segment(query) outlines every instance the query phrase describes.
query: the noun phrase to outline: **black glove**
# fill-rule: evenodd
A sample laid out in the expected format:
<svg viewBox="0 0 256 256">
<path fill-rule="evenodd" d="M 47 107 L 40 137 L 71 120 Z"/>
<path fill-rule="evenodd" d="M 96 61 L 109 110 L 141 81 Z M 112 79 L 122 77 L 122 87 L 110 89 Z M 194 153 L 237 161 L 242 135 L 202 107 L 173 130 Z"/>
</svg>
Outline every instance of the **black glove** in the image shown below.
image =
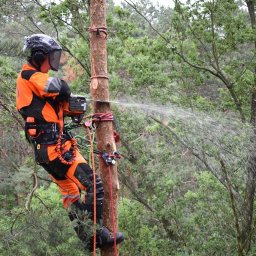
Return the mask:
<svg viewBox="0 0 256 256">
<path fill-rule="evenodd" d="M 61 88 L 59 94 L 56 98 L 56 100 L 60 102 L 67 101 L 68 101 L 71 94 L 71 91 L 67 83 L 63 80 L 61 80 Z"/>
</svg>

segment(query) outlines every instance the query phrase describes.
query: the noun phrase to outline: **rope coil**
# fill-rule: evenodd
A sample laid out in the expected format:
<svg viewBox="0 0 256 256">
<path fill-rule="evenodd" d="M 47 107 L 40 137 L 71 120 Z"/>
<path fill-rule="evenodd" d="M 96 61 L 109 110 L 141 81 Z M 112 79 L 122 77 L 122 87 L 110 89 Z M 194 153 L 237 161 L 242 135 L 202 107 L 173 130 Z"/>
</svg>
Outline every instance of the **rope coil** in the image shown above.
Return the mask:
<svg viewBox="0 0 256 256">
<path fill-rule="evenodd" d="M 94 157 L 93 144 L 93 140 L 90 129 L 89 127 L 85 127 L 87 128 L 90 144 L 90 150 L 91 162 L 93 174 L 93 209 L 94 213 L 93 218 L 94 227 L 93 240 L 93 255 L 96 256 L 96 232 L 97 218 L 96 213 L 97 215 L 96 202 L 96 177 L 95 164 Z"/>
<path fill-rule="evenodd" d="M 113 114 L 111 112 L 108 112 L 104 113 L 96 113 L 92 115 L 92 121 L 113 121 L 114 119 Z"/>
<path fill-rule="evenodd" d="M 94 75 L 96 76 L 91 76 L 90 79 L 98 78 L 109 79 L 109 77 L 104 75 Z"/>
<path fill-rule="evenodd" d="M 101 26 L 103 27 L 89 27 L 88 30 L 91 34 L 92 33 L 96 32 L 96 35 L 100 35 L 101 32 L 105 34 L 105 38 L 107 38 L 107 27 Z"/>
<path fill-rule="evenodd" d="M 72 157 L 69 162 L 62 157 L 62 137 L 64 125 L 63 108 L 62 104 L 61 106 L 60 104 L 59 115 L 59 123 L 60 129 L 58 138 L 56 146 L 56 150 L 58 157 L 61 162 L 62 163 L 66 165 L 71 165 L 73 164 L 75 160 L 78 147 L 77 146 L 77 142 L 75 138 L 71 138 L 71 145 L 70 149 L 72 149 Z"/>
</svg>

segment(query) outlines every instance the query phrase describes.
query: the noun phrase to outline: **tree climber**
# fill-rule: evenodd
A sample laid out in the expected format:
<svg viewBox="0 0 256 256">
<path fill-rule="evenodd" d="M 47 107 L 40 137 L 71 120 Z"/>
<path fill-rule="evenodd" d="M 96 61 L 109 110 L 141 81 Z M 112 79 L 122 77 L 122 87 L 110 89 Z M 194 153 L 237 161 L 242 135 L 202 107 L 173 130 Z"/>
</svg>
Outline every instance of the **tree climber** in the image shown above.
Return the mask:
<svg viewBox="0 0 256 256">
<path fill-rule="evenodd" d="M 50 77 L 48 73 L 50 69 L 55 71 L 59 70 L 59 66 L 62 48 L 55 40 L 48 36 L 43 34 L 36 34 L 26 37 L 23 50 L 27 58 L 27 63 L 23 65 L 21 72 L 17 78 L 16 101 L 16 108 L 25 120 L 25 133 L 28 140 L 33 146 L 37 163 L 43 167 L 49 174 L 52 179 L 58 186 L 63 198 L 64 207 L 68 210 L 69 217 L 80 240 L 84 242 L 90 251 L 93 247 L 93 241 L 92 234 L 89 234 L 85 227 L 84 222 L 86 216 L 93 220 L 94 211 L 93 202 L 93 173 L 90 167 L 77 149 L 75 141 L 72 137 L 72 135 L 63 129 L 64 120 L 64 116 L 74 114 L 79 119 L 81 115 L 66 109 L 72 97 L 70 89 L 67 83 L 63 80 L 56 77 Z M 100 177 L 96 174 L 96 214 L 97 220 L 96 245 L 99 248 L 111 246 L 114 244 L 114 238 L 111 232 L 107 228 L 102 225 L 104 190 Z M 116 237 L 116 243 L 121 243 L 124 239 L 122 232 L 117 232 Z M 81 199 L 80 190 L 86 190 L 86 196 L 84 200 Z"/>
</svg>

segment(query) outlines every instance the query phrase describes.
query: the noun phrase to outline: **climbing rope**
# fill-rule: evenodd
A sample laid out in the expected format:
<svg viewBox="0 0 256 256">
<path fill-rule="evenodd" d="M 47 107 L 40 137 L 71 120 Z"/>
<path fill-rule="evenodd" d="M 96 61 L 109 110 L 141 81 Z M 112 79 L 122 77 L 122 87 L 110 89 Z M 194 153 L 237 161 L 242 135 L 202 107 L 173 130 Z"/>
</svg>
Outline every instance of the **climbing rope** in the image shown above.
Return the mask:
<svg viewBox="0 0 256 256">
<path fill-rule="evenodd" d="M 93 207 L 94 215 L 93 221 L 94 225 L 93 242 L 93 255 L 96 256 L 96 229 L 97 221 L 96 211 L 97 213 L 96 204 L 96 177 L 94 156 L 93 145 L 93 141 L 90 128 L 88 126 L 84 126 L 87 128 L 90 144 L 90 153 L 91 165 L 93 173 Z"/>
<path fill-rule="evenodd" d="M 108 113 L 96 113 L 92 115 L 92 122 L 95 122 L 93 123 L 97 122 L 108 121 L 112 121 L 114 120 L 113 115 L 111 112 L 106 112 Z"/>
<path fill-rule="evenodd" d="M 116 233 L 115 216 L 114 206 L 113 197 L 112 182 L 112 178 L 111 169 L 110 165 L 108 165 L 108 169 L 109 183 L 110 198 L 110 202 L 111 212 L 112 225 L 114 240 L 114 256 L 118 256 L 117 250 L 116 237 Z"/>
<path fill-rule="evenodd" d="M 88 30 L 90 33 L 96 33 L 97 36 L 100 36 L 101 33 L 103 33 L 105 37 L 106 40 L 107 36 L 107 27 L 103 26 L 101 27 L 89 27 Z"/>
<path fill-rule="evenodd" d="M 63 112 L 63 107 L 60 103 L 60 107 L 58 115 L 59 115 L 59 123 L 60 129 L 56 146 L 56 151 L 58 155 L 58 157 L 61 162 L 62 163 L 67 165 L 71 165 L 74 163 L 77 151 L 77 142 L 75 138 L 71 138 L 71 145 L 70 149 L 72 149 L 72 157 L 69 161 L 65 160 L 62 156 L 62 138 L 64 125 Z"/>
</svg>

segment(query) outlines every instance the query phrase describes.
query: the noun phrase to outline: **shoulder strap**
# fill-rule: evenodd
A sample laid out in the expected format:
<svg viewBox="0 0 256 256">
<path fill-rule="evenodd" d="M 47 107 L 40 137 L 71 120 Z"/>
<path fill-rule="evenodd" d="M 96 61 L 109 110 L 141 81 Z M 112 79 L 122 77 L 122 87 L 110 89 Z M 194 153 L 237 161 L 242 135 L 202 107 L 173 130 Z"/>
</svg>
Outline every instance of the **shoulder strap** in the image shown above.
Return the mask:
<svg viewBox="0 0 256 256">
<path fill-rule="evenodd" d="M 21 77 L 26 80 L 29 80 L 34 73 L 39 72 L 35 70 L 23 70 L 21 73 Z"/>
</svg>

